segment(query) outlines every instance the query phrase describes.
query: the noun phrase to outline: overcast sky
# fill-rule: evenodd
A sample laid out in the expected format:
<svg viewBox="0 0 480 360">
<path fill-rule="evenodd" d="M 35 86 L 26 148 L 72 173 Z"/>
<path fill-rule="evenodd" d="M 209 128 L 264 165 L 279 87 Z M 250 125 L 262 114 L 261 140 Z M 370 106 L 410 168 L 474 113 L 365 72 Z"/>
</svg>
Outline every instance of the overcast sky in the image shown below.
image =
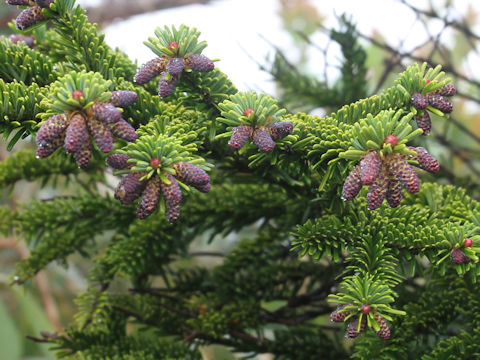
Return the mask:
<svg viewBox="0 0 480 360">
<path fill-rule="evenodd" d="M 208 41 L 208 46 L 204 51 L 204 55 L 221 60 L 215 64 L 229 76 L 239 90 L 261 90 L 273 95 L 275 90 L 268 74 L 260 71 L 256 62 L 264 63 L 267 56 L 274 54 L 269 41 L 288 53 L 291 43 L 291 39 L 282 28 L 281 20 L 278 15 L 279 7 L 279 0 L 217 0 L 205 5 L 194 5 L 175 8 L 135 16 L 127 20 L 114 23 L 105 29 L 107 43 L 111 46 L 120 48 L 141 65 L 155 56 L 143 43 L 150 36 L 154 36 L 153 32 L 157 26 L 186 24 L 191 27 L 196 27 L 202 34 L 200 40 Z M 416 21 L 415 14 L 405 6 L 394 0 L 371 0 L 361 2 L 357 0 L 311 1 L 326 18 L 325 26 L 336 26 L 335 14 L 350 13 L 361 33 L 370 34 L 375 29 L 381 32 L 391 44 L 399 44 L 404 39 L 403 49 L 409 49 L 423 41 L 420 34 L 426 34 L 423 26 Z M 455 0 L 457 13 L 444 14 L 454 18 L 466 12 L 469 5 L 473 5 L 475 1 Z M 327 39 L 319 33 L 312 38 L 321 47 L 326 43 Z M 433 34 L 442 26 L 441 22 L 432 21 L 429 26 Z M 335 61 L 339 54 L 334 47 L 328 54 L 330 63 Z M 473 56 L 469 59 L 473 69 L 480 65 L 479 56 Z M 425 0 L 410 1 L 421 8 L 426 2 Z M 312 50 L 311 59 L 321 58 L 321 54 Z M 83 5 L 92 4 L 100 0 L 82 0 Z M 435 3 L 443 3 L 443 0 L 436 0 Z M 311 68 L 313 72 L 322 70 Z M 312 63 L 321 64 L 323 60 Z"/>
</svg>

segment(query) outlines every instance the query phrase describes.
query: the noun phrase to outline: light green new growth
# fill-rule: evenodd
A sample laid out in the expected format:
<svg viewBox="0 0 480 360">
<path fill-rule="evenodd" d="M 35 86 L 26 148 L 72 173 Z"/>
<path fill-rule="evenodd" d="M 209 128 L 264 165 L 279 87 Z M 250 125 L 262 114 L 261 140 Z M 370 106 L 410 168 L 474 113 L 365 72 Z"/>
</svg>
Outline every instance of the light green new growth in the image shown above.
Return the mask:
<svg viewBox="0 0 480 360">
<path fill-rule="evenodd" d="M 84 110 L 90 107 L 96 102 L 106 102 L 111 96 L 112 82 L 104 79 L 99 73 L 81 71 L 83 72 L 71 72 L 60 78 L 50 85 L 48 95 L 43 98 L 40 105 L 46 112 L 40 115 L 43 119 L 55 114 L 62 113 L 69 110 Z M 84 95 L 79 99 L 73 98 L 73 93 L 79 89 Z"/>
<path fill-rule="evenodd" d="M 143 43 L 148 47 L 158 56 L 161 57 L 166 56 L 183 58 L 189 54 L 200 54 L 207 45 L 205 41 L 198 42 L 198 39 L 201 33 L 195 28 L 190 28 L 182 24 L 178 30 L 174 26 L 170 27 L 166 26 L 162 29 L 158 26 L 155 30 L 155 34 L 157 38 L 151 37 Z M 176 46 L 172 46 L 171 43 L 176 43 Z"/>
</svg>

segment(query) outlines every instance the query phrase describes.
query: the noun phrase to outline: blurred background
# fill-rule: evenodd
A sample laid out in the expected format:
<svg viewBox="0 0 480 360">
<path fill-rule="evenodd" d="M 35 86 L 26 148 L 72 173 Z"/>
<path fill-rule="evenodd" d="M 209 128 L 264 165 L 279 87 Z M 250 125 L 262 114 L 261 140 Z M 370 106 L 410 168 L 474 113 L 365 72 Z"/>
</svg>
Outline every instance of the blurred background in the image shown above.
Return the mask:
<svg viewBox="0 0 480 360">
<path fill-rule="evenodd" d="M 303 111 L 322 116 L 346 104 L 376 93 L 390 86 L 398 73 L 411 63 L 427 61 L 432 65 L 441 64 L 457 88 L 457 94 L 454 98 L 454 111 L 450 119 L 433 118 L 432 135 L 419 140 L 416 146 L 426 147 L 442 164 L 441 173 L 427 180 L 464 186 L 472 197 L 479 200 L 480 156 L 480 56 L 477 45 L 480 38 L 480 6 L 478 2 L 462 0 L 437 0 L 425 1 L 389 0 L 364 2 L 352 0 L 325 1 L 303 0 L 105 0 L 84 0 L 78 2 L 87 9 L 91 21 L 99 23 L 109 45 L 121 49 L 140 66 L 155 56 L 143 43 L 154 31 L 157 26 L 186 24 L 201 31 L 201 39 L 209 43 L 203 54 L 218 61 L 215 65 L 227 74 L 240 91 L 252 90 L 265 92 L 277 98 L 291 112 Z M 14 236 L 0 240 L 0 359 L 54 359 L 46 347 L 25 338 L 25 334 L 38 335 L 40 331 L 59 331 L 74 319 L 76 294 L 87 288 L 86 279 L 92 260 L 78 255 L 72 256 L 68 268 L 60 264 L 53 264 L 23 288 L 8 286 L 15 262 L 29 255 L 27 246 Z M 75 187 L 65 178 L 59 177 L 43 184 L 20 182 L 13 188 L 1 189 L 0 203 L 15 207 L 32 199 L 47 199 L 57 195 L 67 195 L 75 192 Z M 192 262 L 210 267 L 221 261 L 221 255 L 235 245 L 238 233 L 224 239 L 217 239 L 210 244 L 200 237 L 191 245 Z M 8 36 L 12 33 L 7 24 L 20 12 L 17 8 L 0 2 L 0 34 Z M 234 359 L 235 355 L 220 347 L 208 347 L 203 350 L 205 359 Z M 33 146 L 28 140 L 17 144 L 14 150 Z M 0 161 L 8 156 L 3 142 L 0 146 Z M 112 183 L 119 181 L 112 177 Z"/>
</svg>

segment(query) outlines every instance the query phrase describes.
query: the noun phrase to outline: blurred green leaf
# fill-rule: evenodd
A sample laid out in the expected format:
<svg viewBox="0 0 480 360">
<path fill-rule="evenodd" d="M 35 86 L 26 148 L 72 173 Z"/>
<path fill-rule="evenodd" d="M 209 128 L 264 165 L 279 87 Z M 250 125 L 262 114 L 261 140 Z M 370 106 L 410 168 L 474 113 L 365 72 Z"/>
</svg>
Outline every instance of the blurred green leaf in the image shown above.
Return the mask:
<svg viewBox="0 0 480 360">
<path fill-rule="evenodd" d="M 3 359 L 17 360 L 21 360 L 21 339 L 17 328 L 13 319 L 9 316 L 9 311 L 3 301 L 0 304 L 0 344 L 1 354 Z"/>
<path fill-rule="evenodd" d="M 261 303 L 261 307 L 266 310 L 272 312 L 276 311 L 281 308 L 285 306 L 287 303 L 287 301 L 285 300 L 272 300 L 274 301 L 263 302 Z"/>
<path fill-rule="evenodd" d="M 219 359 L 224 360 L 233 360 L 237 359 L 227 347 L 220 345 L 210 345 L 212 346 L 204 347 L 202 350 L 202 356 L 204 360 L 215 360 Z"/>
<path fill-rule="evenodd" d="M 22 316 L 21 320 L 25 325 L 29 332 L 28 334 L 21 334 L 26 335 L 40 336 L 40 332 L 43 331 L 53 332 L 53 328 L 39 302 L 38 298 L 35 298 L 32 294 L 27 291 L 25 292 L 22 288 L 12 287 L 11 289 L 17 303 L 19 309 L 18 313 Z M 40 349 L 40 353 L 45 356 L 44 359 L 55 359 L 53 352 L 48 352 L 48 348 L 53 345 L 47 344 L 36 344 L 38 349 Z M 26 340 L 30 342 L 32 340 Z"/>
</svg>

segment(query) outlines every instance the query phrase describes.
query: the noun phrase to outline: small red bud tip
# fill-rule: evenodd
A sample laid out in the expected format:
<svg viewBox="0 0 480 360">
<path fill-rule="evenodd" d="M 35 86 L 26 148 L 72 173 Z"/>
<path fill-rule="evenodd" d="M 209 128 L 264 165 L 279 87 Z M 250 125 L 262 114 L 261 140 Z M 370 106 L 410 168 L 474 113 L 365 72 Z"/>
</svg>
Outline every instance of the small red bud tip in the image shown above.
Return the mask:
<svg viewBox="0 0 480 360">
<path fill-rule="evenodd" d="M 172 42 L 170 42 L 169 46 L 168 46 L 170 50 L 174 50 L 178 48 L 178 43 L 174 41 Z"/>
<path fill-rule="evenodd" d="M 425 86 L 429 84 L 430 83 L 430 79 L 425 79 Z"/>
<path fill-rule="evenodd" d="M 384 139 L 385 144 L 390 144 L 392 148 L 396 146 L 398 143 L 398 138 L 394 135 L 389 135 Z"/>
<path fill-rule="evenodd" d="M 361 309 L 362 313 L 366 314 L 370 312 L 371 311 L 371 307 L 367 304 L 364 305 L 363 304 Z"/>
<path fill-rule="evenodd" d="M 473 244 L 473 240 L 469 238 L 465 238 L 464 241 L 464 246 L 467 247 L 471 247 Z"/>
<path fill-rule="evenodd" d="M 160 160 L 157 158 L 153 158 L 152 160 L 151 158 L 150 164 L 152 167 L 152 168 L 156 169 L 158 168 L 160 164 Z"/>
<path fill-rule="evenodd" d="M 254 112 L 254 110 L 250 108 L 247 108 L 244 112 L 244 116 L 248 117 L 248 116 Z"/>
<path fill-rule="evenodd" d="M 73 99 L 80 101 L 80 100 L 84 95 L 82 91 L 80 90 L 76 90 L 74 91 L 73 91 L 72 95 Z"/>
</svg>

